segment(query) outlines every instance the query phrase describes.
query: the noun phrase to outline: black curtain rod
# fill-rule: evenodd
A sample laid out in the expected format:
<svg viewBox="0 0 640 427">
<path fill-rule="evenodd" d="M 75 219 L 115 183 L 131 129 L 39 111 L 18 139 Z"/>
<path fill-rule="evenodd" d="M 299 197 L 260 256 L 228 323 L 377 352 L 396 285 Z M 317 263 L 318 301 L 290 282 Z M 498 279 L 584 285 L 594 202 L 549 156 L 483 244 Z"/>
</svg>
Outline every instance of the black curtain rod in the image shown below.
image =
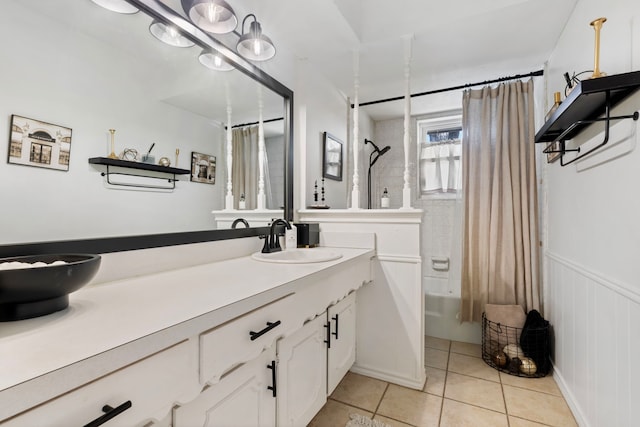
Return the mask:
<svg viewBox="0 0 640 427">
<path fill-rule="evenodd" d="M 541 76 L 545 73 L 542 69 L 525 74 L 521 74 L 493 79 L 475 83 L 471 83 L 439 89 L 418 93 L 409 95 L 411 98 L 421 96 L 445 92 L 449 91 L 462 89 L 475 86 L 483 85 L 528 77 Z M 406 97 L 401 96 L 362 103 L 358 103 L 360 107 L 393 101 L 402 100 Z M 351 104 L 351 108 L 354 108 L 354 104 Z"/>
<path fill-rule="evenodd" d="M 250 126 L 259 124 L 259 122 L 255 121 L 257 122 L 252 122 L 248 123 L 233 125 L 231 129 L 236 128 Z M 263 120 L 263 123 L 275 122 L 276 121 L 284 120 L 283 116 L 279 118 L 275 118 L 266 120 Z M 225 125 L 225 129 L 227 128 Z"/>
</svg>

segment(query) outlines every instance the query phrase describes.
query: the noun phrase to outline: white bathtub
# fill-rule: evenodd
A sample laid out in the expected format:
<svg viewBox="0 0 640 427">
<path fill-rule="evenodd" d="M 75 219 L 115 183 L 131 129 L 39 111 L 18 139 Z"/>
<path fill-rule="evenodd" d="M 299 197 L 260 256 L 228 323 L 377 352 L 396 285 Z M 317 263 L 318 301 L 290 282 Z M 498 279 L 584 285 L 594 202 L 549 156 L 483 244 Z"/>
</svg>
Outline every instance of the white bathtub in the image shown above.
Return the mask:
<svg viewBox="0 0 640 427">
<path fill-rule="evenodd" d="M 459 318 L 460 303 L 459 286 L 456 292 L 449 289 L 448 279 L 437 278 L 433 277 L 423 277 L 425 295 L 425 335 L 457 341 L 481 344 L 481 323 L 460 323 Z"/>
</svg>

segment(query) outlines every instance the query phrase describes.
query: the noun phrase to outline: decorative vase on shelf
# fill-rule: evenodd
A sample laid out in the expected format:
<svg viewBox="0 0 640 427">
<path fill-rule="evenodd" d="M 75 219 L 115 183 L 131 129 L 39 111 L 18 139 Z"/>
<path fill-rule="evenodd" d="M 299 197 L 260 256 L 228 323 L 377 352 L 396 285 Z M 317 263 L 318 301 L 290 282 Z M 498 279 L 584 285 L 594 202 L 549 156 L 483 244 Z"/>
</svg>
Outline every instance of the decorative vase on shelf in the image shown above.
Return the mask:
<svg viewBox="0 0 640 427">
<path fill-rule="evenodd" d="M 111 151 L 109 155 L 108 154 L 108 158 L 113 159 L 119 159 L 119 158 L 115 152 L 114 145 L 114 139 L 115 129 L 109 129 L 110 135 L 110 143 Z"/>
<path fill-rule="evenodd" d="M 553 114 L 559 107 L 562 101 L 561 100 L 561 93 L 559 92 L 554 92 L 554 103 L 545 117 L 545 122 L 549 120 Z"/>
<path fill-rule="evenodd" d="M 590 24 L 594 29 L 595 33 L 594 54 L 594 67 L 592 76 L 589 78 L 596 78 L 605 76 L 607 74 L 600 70 L 599 64 L 600 56 L 600 33 L 603 23 L 607 21 L 607 17 L 603 17 L 593 20 Z"/>
</svg>

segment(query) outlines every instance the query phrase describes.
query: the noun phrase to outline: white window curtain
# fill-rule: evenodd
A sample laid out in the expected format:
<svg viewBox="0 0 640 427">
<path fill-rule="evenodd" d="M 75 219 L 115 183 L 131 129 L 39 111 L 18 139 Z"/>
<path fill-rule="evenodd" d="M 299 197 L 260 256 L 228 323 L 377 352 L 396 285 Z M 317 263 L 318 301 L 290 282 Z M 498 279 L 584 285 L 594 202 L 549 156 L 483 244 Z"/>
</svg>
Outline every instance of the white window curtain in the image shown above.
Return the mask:
<svg viewBox="0 0 640 427">
<path fill-rule="evenodd" d="M 446 141 L 445 143 L 425 143 L 421 145 L 420 162 L 421 171 L 420 175 L 421 183 L 420 181 L 421 194 L 455 193 L 459 191 L 461 182 L 461 167 L 460 158 L 462 149 L 460 142 L 451 143 Z"/>
<path fill-rule="evenodd" d="M 452 114 L 427 117 L 418 120 L 419 151 L 418 155 L 419 167 L 419 186 L 421 195 L 426 196 L 442 194 L 456 194 L 460 192 L 462 176 L 461 169 L 461 155 L 462 151 L 461 142 L 462 133 L 461 126 L 461 112 L 452 112 Z"/>
<path fill-rule="evenodd" d="M 463 143 L 462 147 L 463 177 L 464 228 L 462 250 L 462 288 L 461 321 L 480 321 L 485 304 L 520 304 L 526 312 L 532 309 L 542 311 L 539 278 L 538 229 L 534 131 L 533 81 L 517 81 L 496 87 L 465 91 L 463 97 Z"/>
</svg>

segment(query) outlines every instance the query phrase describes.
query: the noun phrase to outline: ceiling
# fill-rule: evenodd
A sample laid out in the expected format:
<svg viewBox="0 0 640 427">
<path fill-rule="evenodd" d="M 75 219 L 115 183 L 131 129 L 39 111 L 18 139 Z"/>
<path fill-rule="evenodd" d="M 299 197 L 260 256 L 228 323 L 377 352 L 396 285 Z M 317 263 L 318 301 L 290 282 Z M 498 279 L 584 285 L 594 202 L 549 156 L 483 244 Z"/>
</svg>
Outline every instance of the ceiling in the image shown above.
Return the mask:
<svg viewBox="0 0 640 427">
<path fill-rule="evenodd" d="M 262 24 L 264 33 L 271 37 L 279 51 L 275 58 L 259 66 L 277 78 L 279 63 L 289 55 L 306 59 L 346 96 L 353 97 L 354 75 L 354 52 L 359 52 L 359 100 L 363 102 L 404 95 L 405 39 L 412 39 L 411 92 L 417 93 L 449 86 L 480 81 L 542 69 L 578 0 L 398 0 L 384 2 L 376 0 L 229 0 L 240 20 L 248 13 L 254 13 Z M 374 119 L 403 116 L 403 102 L 397 101 L 366 108 Z M 420 97 L 412 100 L 412 112 L 418 114 L 425 106 Z M 179 0 L 163 0 L 179 9 Z"/>
<path fill-rule="evenodd" d="M 159 42 L 150 35 L 149 28 L 152 19 L 143 13 L 124 15 L 107 11 L 88 0 L 57 0 L 53 2 L 46 0 L 19 0 L 20 4 L 36 16 L 43 15 L 71 31 L 78 31 L 79 35 L 87 36 L 122 52 L 123 63 L 122 72 L 145 75 L 143 92 L 148 96 L 178 108 L 213 120 L 217 123 L 227 123 L 227 103 L 231 104 L 233 112 L 231 121 L 234 125 L 254 122 L 258 120 L 259 110 L 258 98 L 262 98 L 262 107 L 265 120 L 283 117 L 283 103 L 280 95 L 265 89 L 244 74 L 237 72 L 213 72 L 198 64 L 197 57 L 202 49 L 197 47 L 186 48 L 175 48 Z M 265 137 L 283 134 L 283 121 L 277 121 L 272 123 L 265 123 Z M 183 15 L 180 0 L 160 0 Z"/>
<path fill-rule="evenodd" d="M 354 57 L 356 52 L 359 59 L 359 102 L 366 102 L 405 95 L 405 47 L 411 39 L 410 91 L 416 93 L 542 69 L 578 0 L 396 0 L 389 2 L 374 0 L 227 0 L 234 8 L 240 22 L 235 31 L 241 32 L 242 17 L 254 12 L 264 31 L 275 43 L 277 50 L 276 58 L 256 65 L 292 88 L 295 77 L 290 71 L 296 59 L 303 59 L 324 76 L 347 97 L 354 97 Z M 224 121 L 226 102 L 222 96 L 212 97 L 203 94 L 225 91 L 215 85 L 233 84 L 234 117 L 238 120 L 246 120 L 238 113 L 247 111 L 247 118 L 256 115 L 256 89 L 242 80 L 237 84 L 231 83 L 238 73 L 229 73 L 226 78 L 207 83 L 207 90 L 202 90 L 203 78 L 193 73 L 206 73 L 198 63 L 194 71 L 179 70 L 185 77 L 176 85 L 157 85 L 163 91 L 157 96 L 164 101 L 200 114 L 206 111 Z M 195 48 L 183 50 L 167 47 L 153 41 L 151 47 L 141 48 L 130 41 L 134 32 L 146 41 L 150 39 L 145 16 L 135 16 L 130 21 L 131 29 L 118 28 L 101 37 L 128 39 L 132 51 L 161 59 L 165 67 L 176 68 L 194 63 Z M 366 107 L 365 111 L 375 120 L 400 117 L 405 113 L 402 100 Z M 434 97 L 424 96 L 412 99 L 412 114 L 421 114 L 429 110 Z M 88 32 L 94 27 L 86 12 L 86 25 L 69 15 L 67 20 L 76 26 L 83 25 Z M 159 0 L 184 16 L 180 0 Z M 62 15 L 67 8 L 52 3 L 48 13 Z M 231 47 L 236 42 L 237 35 L 216 36 Z M 108 16 L 92 7 L 91 11 L 100 19 Z M 281 103 L 276 99 L 266 105 L 273 104 L 281 109 Z M 112 18 L 119 25 L 124 19 L 120 16 Z M 281 114 L 276 110 L 268 116 Z M 154 75 L 162 67 L 157 66 Z"/>
</svg>

